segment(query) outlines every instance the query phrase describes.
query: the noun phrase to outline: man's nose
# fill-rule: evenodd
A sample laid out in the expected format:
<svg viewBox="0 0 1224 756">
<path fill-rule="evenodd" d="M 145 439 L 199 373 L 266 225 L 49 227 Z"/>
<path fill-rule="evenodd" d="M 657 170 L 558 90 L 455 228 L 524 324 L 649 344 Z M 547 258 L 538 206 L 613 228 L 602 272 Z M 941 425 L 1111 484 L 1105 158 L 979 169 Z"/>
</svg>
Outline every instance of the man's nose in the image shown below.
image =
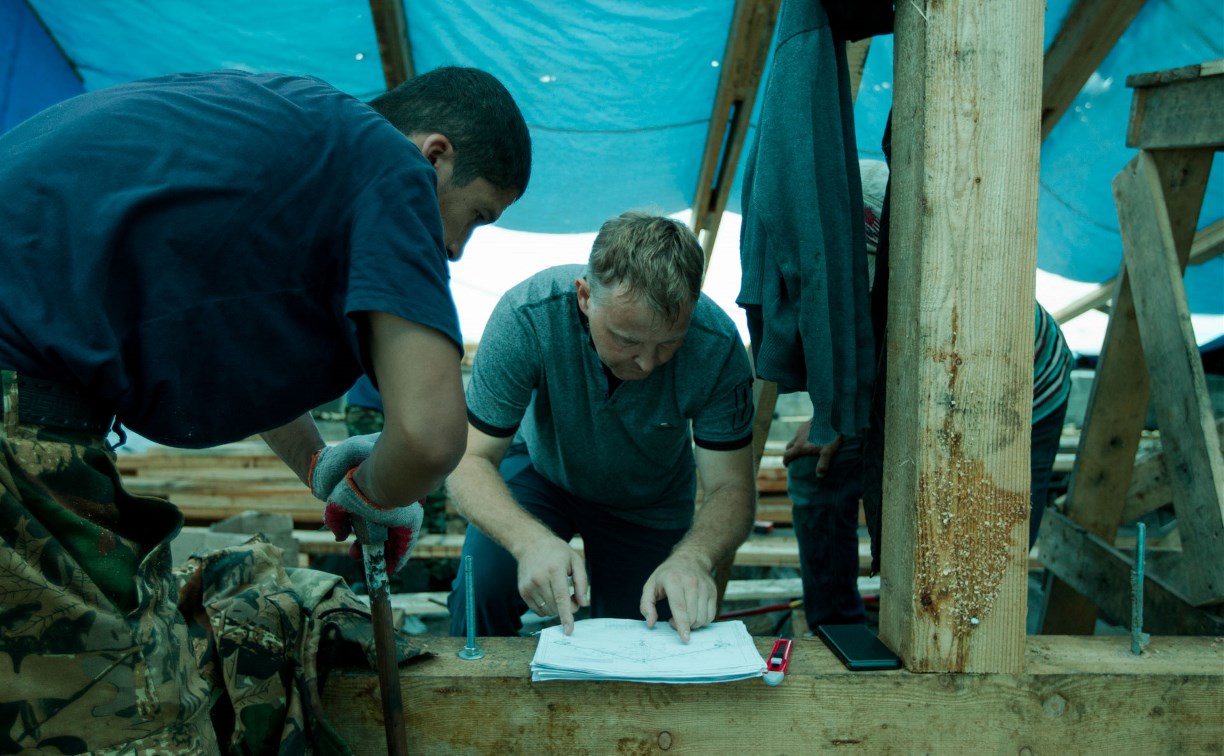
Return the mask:
<svg viewBox="0 0 1224 756">
<path fill-rule="evenodd" d="M 449 257 L 453 262 L 460 259 L 471 236 L 472 230 L 473 229 L 469 228 L 464 231 L 462 235 L 447 245 Z"/>
</svg>

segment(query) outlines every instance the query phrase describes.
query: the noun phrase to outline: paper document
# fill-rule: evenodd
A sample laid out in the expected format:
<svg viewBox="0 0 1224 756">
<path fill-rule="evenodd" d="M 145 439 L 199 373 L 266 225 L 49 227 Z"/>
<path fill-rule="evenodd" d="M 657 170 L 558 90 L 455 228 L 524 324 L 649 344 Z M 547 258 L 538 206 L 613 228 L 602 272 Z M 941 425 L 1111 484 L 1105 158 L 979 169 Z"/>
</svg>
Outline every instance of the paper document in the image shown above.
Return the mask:
<svg viewBox="0 0 1224 756">
<path fill-rule="evenodd" d="M 665 623 L 659 623 L 651 630 L 643 620 L 613 619 L 588 619 L 575 622 L 572 634 L 567 637 L 559 625 L 541 631 L 537 650 L 531 663 L 532 681 L 561 680 L 611 680 L 658 683 L 705 683 L 729 681 L 762 676 L 766 665 L 745 625 L 739 620 L 712 623 L 691 632 L 691 641 L 684 643 L 675 630 Z"/>
</svg>

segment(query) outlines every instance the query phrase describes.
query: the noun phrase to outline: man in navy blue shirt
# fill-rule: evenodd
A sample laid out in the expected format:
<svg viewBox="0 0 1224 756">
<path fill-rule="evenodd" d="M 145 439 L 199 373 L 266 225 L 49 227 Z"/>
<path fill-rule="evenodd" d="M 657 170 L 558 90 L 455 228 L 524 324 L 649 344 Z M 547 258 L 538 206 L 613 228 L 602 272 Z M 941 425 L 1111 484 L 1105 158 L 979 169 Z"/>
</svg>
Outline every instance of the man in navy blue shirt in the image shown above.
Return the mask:
<svg viewBox="0 0 1224 756">
<path fill-rule="evenodd" d="M 513 98 L 493 76 L 472 69 L 446 68 L 424 74 L 367 104 L 309 77 L 227 71 L 175 75 L 106 88 L 55 105 L 0 137 L 0 367 L 3 371 L 4 421 L 0 445 L 0 656 L 25 650 L 0 665 L 0 708 L 24 707 L 0 729 L 0 750 L 34 748 L 55 738 L 81 738 L 81 721 L 92 723 L 87 748 L 208 752 L 208 713 L 185 647 L 185 627 L 169 594 L 168 543 L 183 522 L 176 507 L 124 492 L 105 437 L 121 424 L 163 445 L 206 448 L 259 433 L 326 505 L 326 522 L 339 535 L 347 534 L 354 514 L 389 527 L 388 567 L 401 568 L 421 525 L 418 500 L 440 484 L 465 450 L 466 422 L 460 367 L 462 341 L 449 284 L 448 262 L 459 258 L 474 227 L 492 222 L 525 191 L 530 173 L 530 136 Z M 308 411 L 341 395 L 364 370 L 376 381 L 386 408 L 386 429 L 378 436 L 326 447 Z"/>
</svg>

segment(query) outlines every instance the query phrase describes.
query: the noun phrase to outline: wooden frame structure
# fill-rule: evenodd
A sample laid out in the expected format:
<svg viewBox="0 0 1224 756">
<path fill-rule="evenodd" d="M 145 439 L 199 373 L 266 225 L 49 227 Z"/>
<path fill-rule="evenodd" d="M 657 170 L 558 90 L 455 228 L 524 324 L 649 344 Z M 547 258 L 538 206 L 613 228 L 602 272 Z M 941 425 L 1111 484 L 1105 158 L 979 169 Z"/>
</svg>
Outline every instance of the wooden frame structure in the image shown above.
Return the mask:
<svg viewBox="0 0 1224 756">
<path fill-rule="evenodd" d="M 1224 125 L 1218 115 L 1224 107 L 1224 61 L 1128 78 L 1135 91 L 1126 144 L 1141 151 L 1113 180 L 1123 241 L 1124 263 L 1116 284 L 1111 312 L 1063 514 L 1048 511 L 1040 552 L 1057 579 L 1051 587 L 1044 630 L 1059 633 L 1092 633 L 1099 604 L 1116 621 L 1129 622 L 1129 613 L 1116 608 L 1116 589 L 1130 571 L 1130 559 L 1110 548 L 1125 513 L 1138 442 L 1150 398 L 1156 408 L 1171 495 L 1183 547 L 1183 559 L 1149 567 L 1149 589 L 1145 590 L 1146 614 L 1166 632 L 1219 632 L 1224 620 L 1204 608 L 1224 602 L 1224 461 L 1182 283 L 1214 153 L 1224 149 Z"/>
<path fill-rule="evenodd" d="M 1079 0 L 1045 58 L 1046 78 L 1040 87 L 1042 4 L 972 0 L 897 3 L 894 245 L 904 244 L 910 257 L 893 272 L 893 313 L 904 325 L 890 339 L 890 427 L 885 502 L 889 530 L 882 585 L 881 635 L 905 658 L 907 670 L 868 674 L 848 673 L 818 641 L 800 638 L 785 684 L 773 689 L 753 680 L 712 686 L 657 686 L 629 683 L 530 682 L 531 638 L 482 638 L 486 657 L 471 663 L 455 658 L 464 639 L 428 638 L 426 658 L 401 668 L 410 746 L 415 753 L 578 752 L 803 752 L 848 747 L 898 751 L 1081 752 L 1192 752 L 1216 749 L 1224 737 L 1220 714 L 1224 651 L 1212 638 L 1153 637 L 1143 656 L 1130 653 L 1128 638 L 1024 636 L 1028 430 L 1027 386 L 1031 385 L 1031 361 L 1013 358 L 1030 352 L 1032 321 L 1003 314 L 1030 311 L 1036 246 L 1037 157 L 1040 142 L 1143 3 Z M 727 166 L 746 129 L 731 122 L 733 110 L 746 111 L 742 79 L 720 85 L 693 221 L 710 253 Z M 370 672 L 334 672 L 325 688 L 325 709 L 357 752 L 382 750 L 377 678 Z M 741 54 L 760 60 L 760 19 L 776 13 L 776 0 L 738 0 L 723 76 L 753 69 Z M 1173 176 L 1155 159 L 1131 182 L 1142 186 Z M 1174 230 L 1168 249 L 1187 250 L 1194 226 Z M 758 407 L 758 427 L 767 429 L 773 406 L 767 395 Z M 997 250 L 969 261 L 954 250 L 974 245 Z M 1210 457 L 1210 443 L 1196 436 L 1186 454 Z M 1211 507 L 1197 506 L 1193 516 L 1212 523 Z M 1210 574 L 1195 583 L 1209 595 L 1215 578 Z M 1176 287 L 1165 257 L 1162 285 Z"/>
</svg>

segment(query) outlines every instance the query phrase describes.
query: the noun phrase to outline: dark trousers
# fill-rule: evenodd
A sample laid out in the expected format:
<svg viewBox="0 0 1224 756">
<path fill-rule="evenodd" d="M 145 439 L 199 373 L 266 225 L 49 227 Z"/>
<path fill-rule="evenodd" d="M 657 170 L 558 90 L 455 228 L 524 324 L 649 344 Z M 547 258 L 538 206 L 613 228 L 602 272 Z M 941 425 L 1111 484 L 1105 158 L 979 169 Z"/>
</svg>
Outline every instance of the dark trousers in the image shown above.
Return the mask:
<svg viewBox="0 0 1224 756">
<path fill-rule="evenodd" d="M 641 591 L 647 579 L 685 534 L 688 529 L 651 529 L 616 518 L 599 505 L 577 497 L 543 478 L 531 464 L 530 458 L 513 447 L 503 460 L 500 471 L 517 503 L 553 531 L 559 537 L 567 541 L 578 533 L 583 537 L 586 567 L 590 585 L 590 617 L 640 618 Z M 517 563 L 513 556 L 475 526 L 468 525 L 460 565 L 448 601 L 451 620 L 450 633 L 458 637 L 467 635 L 464 559 L 472 555 L 473 593 L 477 636 L 514 636 L 522 629 L 521 617 L 528 608 L 518 592 Z M 665 601 L 657 605 L 661 622 L 671 618 Z"/>
<path fill-rule="evenodd" d="M 857 438 L 846 438 L 825 478 L 816 478 L 815 471 L 818 459 L 814 457 L 800 457 L 788 466 L 788 492 L 793 504 L 793 528 L 798 541 L 806 623 L 813 629 L 820 624 L 856 624 L 865 622 L 864 606 L 856 584 L 859 572 L 858 539 L 859 500 L 862 492 L 862 466 L 861 441 Z"/>
<path fill-rule="evenodd" d="M 1032 426 L 1030 442 L 1031 494 L 1031 506 L 1029 536 L 1029 549 L 1035 544 L 1048 497 L 1049 485 L 1060 444 L 1062 431 L 1069 403 L 1065 400 L 1062 404 Z"/>
</svg>

